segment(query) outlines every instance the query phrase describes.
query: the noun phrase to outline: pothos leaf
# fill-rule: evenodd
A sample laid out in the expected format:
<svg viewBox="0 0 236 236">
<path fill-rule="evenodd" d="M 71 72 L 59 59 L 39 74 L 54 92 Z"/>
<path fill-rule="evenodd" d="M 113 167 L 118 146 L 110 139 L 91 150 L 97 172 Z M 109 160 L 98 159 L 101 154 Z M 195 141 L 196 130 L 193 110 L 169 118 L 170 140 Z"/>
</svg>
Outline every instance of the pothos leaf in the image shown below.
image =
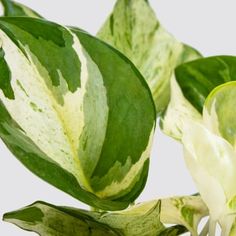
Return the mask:
<svg viewBox="0 0 236 236">
<path fill-rule="evenodd" d="M 143 203 L 130 208 L 126 210 L 113 213 L 108 213 L 101 216 L 96 216 L 95 220 L 96 219 L 103 223 L 107 224 L 113 227 L 121 230 L 124 234 L 128 236 L 137 235 L 146 235 L 148 236 L 165 235 L 165 233 L 170 232 L 174 235 L 179 235 L 180 232 L 185 231 L 190 231 L 192 235 L 197 236 L 197 228 L 200 221 L 204 216 L 208 215 L 208 210 L 206 206 L 202 201 L 200 196 L 184 196 L 182 197 L 177 197 L 161 199 Z M 163 226 L 171 224 L 175 226 L 172 228 L 161 227 L 160 222 Z M 126 226 L 125 221 L 130 222 L 124 230 L 122 227 Z M 156 227 L 154 227 L 154 222 L 156 222 Z M 120 225 L 118 228 L 118 223 Z"/>
<path fill-rule="evenodd" d="M 204 103 L 207 97 L 213 89 L 222 84 L 228 82 L 236 80 L 236 57 L 232 56 L 213 56 L 215 57 L 204 58 L 200 59 L 181 65 L 177 67 L 175 73 L 177 81 L 186 99 L 201 113 L 202 113 Z"/>
<path fill-rule="evenodd" d="M 208 210 L 206 206 L 202 200 L 200 196 L 184 196 L 182 197 L 176 197 L 164 199 L 161 200 L 161 216 L 160 218 L 162 223 L 167 224 L 175 224 L 184 226 L 191 234 L 191 235 L 196 236 L 198 235 L 198 225 L 202 218 L 208 215 Z M 184 230 L 184 228 L 177 226 L 173 228 L 165 231 L 173 233 L 176 231 L 177 232 Z"/>
<path fill-rule="evenodd" d="M 27 231 L 32 231 L 42 236 L 105 236 L 103 235 L 112 236 L 121 236 L 120 231 L 115 230 L 104 224 L 100 223 L 96 221 L 91 217 L 87 215 L 82 211 L 77 210 L 75 214 L 69 212 L 61 208 L 42 202 L 37 202 L 29 206 L 14 212 L 8 213 L 4 215 L 4 220 L 8 222 L 12 223 Z"/>
<path fill-rule="evenodd" d="M 225 83 L 220 86 L 216 87 L 210 94 L 207 98 L 204 105 L 204 109 L 203 113 L 205 123 L 210 130 L 216 134 L 220 135 L 222 137 L 232 144 L 233 147 L 236 148 L 236 127 L 235 120 L 236 116 L 234 111 L 236 106 L 236 100 L 235 102 L 236 92 L 236 81 L 230 81 L 232 82 Z"/>
<path fill-rule="evenodd" d="M 213 56 L 215 57 L 204 58 L 183 64 L 176 68 L 175 73 L 176 80 L 172 78 L 173 81 L 171 87 L 171 100 L 161 122 L 162 129 L 167 134 L 177 139 L 181 139 L 183 124 L 189 120 L 193 120 L 199 123 L 201 123 L 203 108 L 205 102 L 210 93 L 218 86 L 228 82 L 236 80 L 236 57 L 232 56 Z"/>
<path fill-rule="evenodd" d="M 212 233 L 215 229 L 214 224 L 219 223 L 222 229 L 222 235 L 230 235 L 231 226 L 233 231 L 235 230 L 233 224 L 235 220 L 236 198 L 235 177 L 236 179 L 235 140 L 234 132 L 235 128 L 235 115 L 234 111 L 235 105 L 236 85 L 236 81 L 230 81 L 232 82 L 225 83 L 215 88 L 208 96 L 205 102 L 203 110 L 203 121 L 201 125 L 195 122 L 187 122 L 185 125 L 184 133 L 182 141 L 184 145 L 186 163 L 195 181 L 201 195 L 208 207 L 210 212 L 210 222 Z M 207 188 L 211 185 L 211 189 Z"/>
<path fill-rule="evenodd" d="M 100 236 L 104 235 L 113 236 L 134 236 L 138 235 L 149 236 L 155 236 L 164 229 L 164 227 L 159 220 L 160 204 L 156 203 L 146 210 L 146 208 L 137 206 L 126 211 L 113 213 L 108 213 L 90 212 L 83 210 L 62 207 L 58 207 L 42 202 L 37 202 L 18 211 L 5 214 L 3 219 L 6 221 L 17 225 L 23 229 L 33 231 L 43 236 L 52 236 L 56 235 L 71 236 L 81 235 L 88 236 L 92 235 Z"/>
<path fill-rule="evenodd" d="M 167 216 L 169 215 L 170 219 L 168 223 L 180 223 L 184 222 L 184 219 L 181 208 L 170 207 L 169 203 L 173 202 L 174 198 L 170 199 L 158 200 L 136 205 L 126 210 L 106 213 L 107 212 L 94 212 L 72 208 L 55 206 L 42 202 L 37 202 L 29 206 L 17 211 L 5 214 L 3 219 L 6 221 L 15 224 L 24 229 L 36 232 L 43 236 L 48 236 L 61 235 L 65 236 L 78 235 L 97 235 L 138 236 L 136 235 L 151 236 L 171 235 L 175 236 L 187 231 L 184 225 L 176 225 L 167 229 L 162 222 L 162 218 L 165 222 Z M 204 204 L 199 205 L 200 199 L 199 197 L 183 197 L 181 198 L 176 198 L 176 201 L 182 201 L 182 207 L 184 207 L 193 210 L 192 203 L 196 202 L 195 210 L 190 214 L 195 224 L 195 214 L 202 216 L 206 214 Z M 167 201 L 168 203 L 162 204 L 162 201 Z"/>
<path fill-rule="evenodd" d="M 118 230 L 125 236 L 134 236 L 138 235 L 149 236 L 156 236 L 165 229 L 164 225 L 160 222 L 161 201 L 153 201 L 147 203 L 141 204 L 137 204 L 137 205 L 126 210 L 121 211 L 112 213 L 97 214 L 90 212 L 87 213 L 98 221 L 108 225 L 112 228 Z"/>
<path fill-rule="evenodd" d="M 158 114 L 164 110 L 165 110 L 169 100 L 169 81 L 176 66 L 184 62 L 189 61 L 201 57 L 197 51 L 190 47 L 178 41 L 161 26 L 156 17 L 147 0 L 118 0 L 112 13 L 98 33 L 97 36 L 122 52 L 133 62 L 143 75 L 149 85 L 153 95 L 157 111 Z"/>
<path fill-rule="evenodd" d="M 9 0 L 0 0 L 0 3 L 2 3 L 4 11 L 4 16 L 8 16 L 6 17 L 13 16 L 24 16 L 36 18 L 43 18 L 38 13 L 26 6 L 17 2 Z"/>
<path fill-rule="evenodd" d="M 20 17 L 0 18 L 0 38 L 2 42 L 1 63 L 4 79 L 0 78 L 0 118 L 0 136 L 15 156 L 30 170 L 43 179 L 80 200 L 98 208 L 111 210 L 124 208 L 137 197 L 142 190 L 146 182 L 150 150 L 155 122 L 155 109 L 150 91 L 143 78 L 130 61 L 114 49 L 97 39 L 78 29 L 71 30 L 67 28 L 44 20 Z"/>
<path fill-rule="evenodd" d="M 234 180 L 236 177 L 236 167 L 235 152 L 232 146 L 227 141 L 211 132 L 205 127 L 194 122 L 190 122 L 185 125 L 186 130 L 184 133 L 183 139 L 185 159 L 188 167 L 195 181 L 199 191 L 204 201 L 207 205 L 210 211 L 213 220 L 218 220 L 221 215 L 227 213 L 234 209 L 234 200 L 236 194 L 236 190 Z M 229 209 L 227 210 L 226 204 L 231 202 L 233 205 L 229 204 Z"/>
<path fill-rule="evenodd" d="M 193 120 L 200 123 L 202 122 L 202 117 L 201 115 L 191 104 L 184 96 L 174 76 L 171 79 L 170 83 L 171 91 L 170 101 L 166 110 L 160 120 L 160 126 L 163 132 L 169 136 L 173 137 L 177 140 L 181 140 L 183 133 L 184 124 L 189 120 Z"/>
</svg>

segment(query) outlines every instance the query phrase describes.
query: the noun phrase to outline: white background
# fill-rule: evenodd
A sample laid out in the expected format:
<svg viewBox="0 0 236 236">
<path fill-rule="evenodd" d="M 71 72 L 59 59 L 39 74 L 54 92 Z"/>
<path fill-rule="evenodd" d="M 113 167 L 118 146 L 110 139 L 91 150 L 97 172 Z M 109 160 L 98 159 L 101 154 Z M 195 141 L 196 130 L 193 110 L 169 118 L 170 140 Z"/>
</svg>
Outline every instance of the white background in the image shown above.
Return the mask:
<svg viewBox="0 0 236 236">
<path fill-rule="evenodd" d="M 178 39 L 196 48 L 206 56 L 212 55 L 227 54 L 236 55 L 236 26 L 235 28 L 236 16 L 235 11 L 236 7 L 235 0 L 153 0 L 149 0 L 163 25 Z M 32 203 L 37 200 L 47 201 L 54 204 L 86 208 L 86 206 L 64 193 L 49 185 L 33 175 L 17 161 L 0 140 L 0 218 L 4 212 L 11 211 Z M 158 130 L 155 136 L 154 144 L 152 152 L 151 167 L 147 186 L 138 201 L 148 200 L 167 196 L 191 194 L 196 192 L 193 182 L 188 172 L 185 167 L 182 156 L 182 148 L 179 144 L 162 134 Z M 113 8 L 115 0 L 68 0 L 64 1 L 52 0 L 43 1 L 29 0 L 19 0 L 19 2 L 26 4 L 48 19 L 67 25 L 74 25 L 84 29 L 93 34 L 95 34 Z M 19 236 L 36 235 L 21 230 L 11 224 L 0 222 L 0 235 L 9 236 Z"/>
</svg>

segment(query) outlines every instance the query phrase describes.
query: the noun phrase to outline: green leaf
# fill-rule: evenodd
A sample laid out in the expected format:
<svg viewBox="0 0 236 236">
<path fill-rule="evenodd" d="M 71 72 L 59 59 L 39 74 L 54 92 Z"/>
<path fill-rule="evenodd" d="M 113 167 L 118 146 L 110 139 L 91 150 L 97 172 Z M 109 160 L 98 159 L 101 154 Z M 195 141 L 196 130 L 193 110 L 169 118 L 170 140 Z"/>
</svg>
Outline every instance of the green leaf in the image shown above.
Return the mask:
<svg viewBox="0 0 236 236">
<path fill-rule="evenodd" d="M 192 204 L 196 202 L 194 214 L 203 216 L 205 213 L 205 206 L 202 202 L 199 206 L 200 201 L 200 197 L 183 197 L 181 198 L 176 198 L 152 201 L 146 203 L 138 204 L 124 211 L 110 212 L 95 212 L 72 208 L 55 206 L 42 202 L 37 202 L 29 206 L 17 211 L 5 214 L 3 219 L 6 221 L 15 224 L 23 229 L 33 231 L 38 233 L 42 236 L 48 236 L 61 235 L 65 236 L 78 235 L 102 235 L 133 236 L 141 235 L 144 236 L 171 235 L 175 236 L 187 231 L 185 226 L 177 225 L 166 229 L 162 222 L 162 217 L 165 221 L 169 213 L 170 220 L 169 223 L 174 223 L 176 222 L 188 224 L 181 212 L 182 207 L 192 207 Z M 170 207 L 173 202 L 174 204 Z"/>
<path fill-rule="evenodd" d="M 143 75 L 149 85 L 153 95 L 157 111 L 158 114 L 164 110 L 165 110 L 169 100 L 169 81 L 176 66 L 184 62 L 192 60 L 200 57 L 200 54 L 192 48 L 179 42 L 161 26 L 147 0 L 118 0 L 112 13 L 98 33 L 97 36 L 122 52 L 133 62 Z"/>
<path fill-rule="evenodd" d="M 46 181 L 80 200 L 97 208 L 110 210 L 123 209 L 139 195 L 145 184 L 148 170 L 150 150 L 155 123 L 155 109 L 150 91 L 144 79 L 131 62 L 117 51 L 99 40 L 78 29 L 70 29 L 53 23 L 38 19 L 19 17 L 0 18 L 0 39 L 2 43 L 2 54 L 0 64 L 4 68 L 6 80 L 0 79 L 0 101 L 0 136 L 12 152 L 27 168 Z"/>
<path fill-rule="evenodd" d="M 175 73 L 177 81 L 186 99 L 201 113 L 203 109 L 203 106 L 207 97 L 214 88 L 222 84 L 227 82 L 236 80 L 236 57 L 232 56 L 216 56 L 212 57 L 200 59 L 181 65 L 176 69 Z"/>
<path fill-rule="evenodd" d="M 0 3 L 2 3 L 4 11 L 4 16 L 8 16 L 6 17 L 13 16 L 24 16 L 36 18 L 43 18 L 38 13 L 26 6 L 17 2 L 9 0 L 0 0 Z"/>
</svg>

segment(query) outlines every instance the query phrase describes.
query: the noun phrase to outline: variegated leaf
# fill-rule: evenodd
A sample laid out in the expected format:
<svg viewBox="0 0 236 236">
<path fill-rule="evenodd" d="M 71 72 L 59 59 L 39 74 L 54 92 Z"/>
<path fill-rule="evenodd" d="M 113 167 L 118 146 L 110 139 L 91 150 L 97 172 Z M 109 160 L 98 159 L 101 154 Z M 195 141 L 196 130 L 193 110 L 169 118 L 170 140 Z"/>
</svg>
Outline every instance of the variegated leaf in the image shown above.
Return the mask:
<svg viewBox="0 0 236 236">
<path fill-rule="evenodd" d="M 202 125 L 193 122 L 185 125 L 185 130 L 183 138 L 183 142 L 185 147 L 185 158 L 190 171 L 197 185 L 203 199 L 209 207 L 210 215 L 210 231 L 211 235 L 215 235 L 215 226 L 217 222 L 221 227 L 222 235 L 235 235 L 236 190 L 235 186 L 236 170 L 236 165 L 235 138 L 234 134 L 235 130 L 234 119 L 235 121 L 235 115 L 234 111 L 235 107 L 236 83 L 234 80 L 220 85 L 213 89 L 206 99 L 203 109 L 203 121 Z M 210 185 L 212 189 L 208 189 Z"/>
<path fill-rule="evenodd" d="M 126 210 L 109 213 L 102 212 L 89 212 L 89 211 L 65 207 L 58 207 L 42 202 L 37 202 L 29 206 L 17 211 L 5 214 L 3 219 L 6 221 L 15 224 L 24 229 L 36 232 L 43 236 L 48 236 L 61 235 L 65 236 L 78 235 L 98 235 L 137 236 L 137 235 L 148 236 L 179 235 L 187 231 L 186 226 L 191 230 L 194 228 L 189 227 L 190 220 L 193 224 L 197 223 L 199 218 L 207 214 L 207 209 L 199 197 L 180 197 L 182 198 L 177 198 L 158 200 L 136 205 Z M 178 223 L 182 224 L 167 228 L 161 223 L 162 219 L 169 224 L 174 223 Z M 170 217 L 169 222 L 166 217 Z"/>
<path fill-rule="evenodd" d="M 188 232 L 188 231 L 184 226 L 180 225 L 174 225 L 176 226 L 172 226 L 168 228 L 167 228 L 164 230 L 159 234 L 157 235 L 160 236 L 170 236 L 183 235 L 183 234 Z"/>
<path fill-rule="evenodd" d="M 236 189 L 235 185 L 236 173 L 236 154 L 234 148 L 224 139 L 212 133 L 205 127 L 195 122 L 190 122 L 184 125 L 186 130 L 183 133 L 183 141 L 185 153 L 185 159 L 189 170 L 205 203 L 208 206 L 210 215 L 210 235 L 214 235 L 217 222 L 221 225 L 223 231 L 227 233 L 221 235 L 229 235 L 229 233 L 233 223 L 236 207 Z"/>
<path fill-rule="evenodd" d="M 110 226 L 113 229 L 115 229 L 122 233 L 122 235 L 127 236 L 135 236 L 139 235 L 148 236 L 155 236 L 161 233 L 165 229 L 164 225 L 160 222 L 161 201 L 153 201 L 148 203 L 138 204 L 126 210 L 116 212 L 108 213 L 103 213 L 87 212 L 88 216 L 89 215 L 97 221 Z"/>
<path fill-rule="evenodd" d="M 226 201 L 225 198 L 226 198 L 225 193 L 229 196 L 231 195 L 231 191 L 235 191 L 231 187 L 231 178 L 236 175 L 236 171 L 234 171 L 236 167 L 236 163 L 235 154 L 232 146 L 228 143 L 222 138 L 213 134 L 202 125 L 200 125 L 194 122 L 189 122 L 185 127 L 186 131 L 183 136 L 183 142 L 185 150 L 185 157 L 187 165 L 196 183 L 202 197 L 210 209 L 219 209 L 216 214 L 220 214 L 221 209 Z"/>
<path fill-rule="evenodd" d="M 141 72 L 150 86 L 158 114 L 165 109 L 169 100 L 169 81 L 175 67 L 180 64 L 200 57 L 200 54 L 194 49 L 179 42 L 161 26 L 156 17 L 147 0 L 118 0 L 112 13 L 96 36 L 98 37 L 116 48 L 126 55 L 136 66 Z"/>
<path fill-rule="evenodd" d="M 4 16 L 8 16 L 6 17 L 13 16 L 24 16 L 36 18 L 42 18 L 38 13 L 26 6 L 17 2 L 10 0 L 0 0 L 1 5 L 2 4 L 4 11 Z"/>
<path fill-rule="evenodd" d="M 130 61 L 117 51 L 99 40 L 78 29 L 69 29 L 56 24 L 37 19 L 20 17 L 0 18 L 1 61 L 0 65 L 2 73 L 0 79 L 0 97 L 1 101 L 0 136 L 12 152 L 23 164 L 40 177 L 64 191 L 81 200 L 98 208 L 111 210 L 124 208 L 137 197 L 144 187 L 147 176 L 150 150 L 155 122 L 155 109 L 150 91 L 143 78 Z"/>
<path fill-rule="evenodd" d="M 189 120 L 193 120 L 200 123 L 202 122 L 201 116 L 206 99 L 213 89 L 218 86 L 227 82 L 236 80 L 236 68 L 235 70 L 236 62 L 236 57 L 230 56 L 216 56 L 214 57 L 204 58 L 183 64 L 176 68 L 175 72 L 176 82 L 174 78 L 171 87 L 171 99 L 168 107 L 161 121 L 161 127 L 165 133 L 177 139 L 181 139 L 183 130 L 182 131 L 183 124 Z"/>
<path fill-rule="evenodd" d="M 224 138 L 229 142 L 236 148 L 236 116 L 235 111 L 236 103 L 235 99 L 236 95 L 236 81 L 232 81 L 221 85 L 215 88 L 210 94 L 207 98 L 204 107 L 203 115 L 205 124 L 211 131 L 220 136 Z"/>
<path fill-rule="evenodd" d="M 232 56 L 213 56 L 215 57 L 204 58 L 200 59 L 181 65 L 177 67 L 175 73 L 177 81 L 186 99 L 201 113 L 202 113 L 204 103 L 207 97 L 214 88 L 222 84 L 227 82 L 236 80 L 236 57 Z"/>
<path fill-rule="evenodd" d="M 117 229 L 124 233 L 124 235 L 130 236 L 141 235 L 153 236 L 165 234 L 165 232 L 171 232 L 176 233 L 183 230 L 182 225 L 186 229 L 191 232 L 192 235 L 197 236 L 197 227 L 200 221 L 204 216 L 208 215 L 208 209 L 199 196 L 184 196 L 182 197 L 176 197 L 157 200 L 139 204 L 126 210 L 112 213 L 103 214 L 102 216 L 98 215 L 94 218 L 98 221 L 109 225 L 113 228 Z M 157 223 L 158 218 L 162 224 L 173 225 L 179 225 L 174 228 L 166 228 L 160 227 Z M 87 213 L 94 217 L 94 213 Z M 153 223 L 156 222 L 156 227 Z M 127 221 L 127 224 L 123 223 Z"/>
<path fill-rule="evenodd" d="M 16 225 L 25 230 L 34 232 L 41 236 L 106 236 L 120 236 L 122 235 L 119 231 L 115 230 L 104 224 L 100 223 L 80 210 L 72 211 L 65 209 L 61 207 L 57 207 L 43 202 L 38 202 L 17 211 L 5 214 L 3 218 L 6 222 L 12 223 Z"/>
<path fill-rule="evenodd" d="M 170 101 L 166 110 L 160 120 L 160 126 L 163 132 L 169 136 L 174 138 L 177 140 L 181 140 L 183 134 L 183 130 L 185 123 L 189 120 L 193 120 L 197 122 L 202 123 L 202 117 L 201 115 L 191 104 L 184 96 L 174 76 L 173 76 L 170 81 L 171 91 Z"/>
<path fill-rule="evenodd" d="M 230 232 L 229 236 L 234 236 L 236 233 L 236 218 L 235 220 L 230 231 Z"/>
<path fill-rule="evenodd" d="M 183 226 L 188 229 L 189 232 L 191 232 L 191 235 L 196 236 L 198 235 L 198 226 L 202 218 L 208 215 L 208 209 L 205 204 L 202 200 L 200 196 L 184 196 L 182 197 L 175 197 L 163 199 L 161 201 L 161 216 L 160 218 L 162 223 L 167 224 L 175 224 Z M 172 229 L 177 231 L 179 230 L 183 230 L 183 228 L 177 228 L 179 227 Z"/>
</svg>

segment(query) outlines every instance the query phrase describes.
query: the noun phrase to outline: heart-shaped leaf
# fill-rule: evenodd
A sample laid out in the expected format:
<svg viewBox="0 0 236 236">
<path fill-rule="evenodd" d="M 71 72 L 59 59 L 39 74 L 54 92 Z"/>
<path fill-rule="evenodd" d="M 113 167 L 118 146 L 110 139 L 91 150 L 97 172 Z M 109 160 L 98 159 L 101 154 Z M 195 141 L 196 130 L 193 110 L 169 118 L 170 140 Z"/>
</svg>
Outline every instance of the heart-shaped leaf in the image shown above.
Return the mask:
<svg viewBox="0 0 236 236">
<path fill-rule="evenodd" d="M 158 21 L 154 12 L 150 6 L 147 0 L 118 0 L 112 13 L 98 33 L 97 36 L 122 52 L 133 62 L 143 75 L 150 87 L 156 106 L 157 112 L 158 114 L 164 110 L 165 110 L 169 100 L 169 81 L 176 66 L 184 62 L 192 60 L 200 57 L 200 54 L 192 48 L 181 43 L 165 30 Z"/>
<path fill-rule="evenodd" d="M 39 19 L 19 17 L 0 18 L 0 39 L 2 43 L 0 66 L 3 72 L 0 78 L 0 96 L 1 102 L 0 111 L 0 136 L 15 156 L 28 168 L 43 179 L 80 200 L 98 208 L 111 210 L 124 208 L 137 197 L 144 187 L 147 177 L 150 149 L 155 122 L 155 109 L 150 91 L 143 78 L 130 61 L 117 51 L 99 40 L 78 29 L 71 30 L 65 27 Z"/>
</svg>

